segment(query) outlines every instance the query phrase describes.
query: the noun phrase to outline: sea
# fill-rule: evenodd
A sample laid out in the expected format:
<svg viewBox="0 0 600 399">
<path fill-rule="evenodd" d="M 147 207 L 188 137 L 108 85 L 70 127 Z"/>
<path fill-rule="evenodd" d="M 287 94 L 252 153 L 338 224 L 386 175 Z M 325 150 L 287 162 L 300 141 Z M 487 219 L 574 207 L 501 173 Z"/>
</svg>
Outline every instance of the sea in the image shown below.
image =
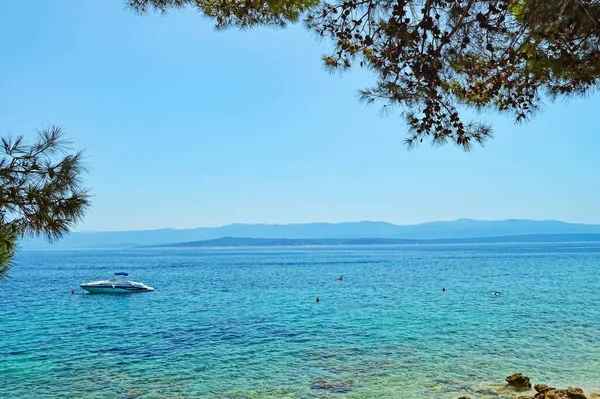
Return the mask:
<svg viewBox="0 0 600 399">
<path fill-rule="evenodd" d="M 7 278 L 0 280 L 0 398 L 22 399 L 55 398 L 139 399 L 244 398 L 340 398 L 516 398 L 527 393 L 508 388 L 504 378 L 520 371 L 533 381 L 563 388 L 571 386 L 600 392 L 600 243 L 554 244 L 430 245 L 359 247 L 76 250 L 20 251 Z M 78 287 L 82 282 L 109 277 L 120 269 L 130 273 L 129 278 L 154 287 L 154 292 L 116 295 L 86 294 Z"/>
</svg>

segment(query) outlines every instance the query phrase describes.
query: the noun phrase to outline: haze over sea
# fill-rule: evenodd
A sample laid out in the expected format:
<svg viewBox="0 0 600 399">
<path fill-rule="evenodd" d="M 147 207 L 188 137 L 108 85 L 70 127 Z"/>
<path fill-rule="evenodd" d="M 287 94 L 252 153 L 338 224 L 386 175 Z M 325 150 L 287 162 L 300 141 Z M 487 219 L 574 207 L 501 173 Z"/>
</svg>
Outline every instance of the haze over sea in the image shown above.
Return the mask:
<svg viewBox="0 0 600 399">
<path fill-rule="evenodd" d="M 504 377 L 519 371 L 531 377 L 533 382 L 561 386 L 580 386 L 588 392 L 600 389 L 600 244 L 506 244 L 500 245 L 427 245 L 353 248 L 186 249 L 34 251 L 20 253 L 8 279 L 0 280 L 0 398 L 47 398 L 380 398 L 515 398 L 520 394 L 505 388 Z M 123 295 L 84 295 L 77 286 L 83 281 L 105 277 L 120 269 L 129 270 L 131 278 L 155 287 L 154 293 Z"/>
</svg>

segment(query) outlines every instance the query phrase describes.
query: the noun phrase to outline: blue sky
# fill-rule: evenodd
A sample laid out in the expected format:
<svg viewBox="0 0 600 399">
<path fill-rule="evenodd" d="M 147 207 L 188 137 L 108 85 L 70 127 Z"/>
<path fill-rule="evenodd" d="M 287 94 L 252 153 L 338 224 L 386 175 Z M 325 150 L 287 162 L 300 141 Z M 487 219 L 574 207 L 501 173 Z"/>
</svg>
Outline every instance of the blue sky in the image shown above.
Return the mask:
<svg viewBox="0 0 600 399">
<path fill-rule="evenodd" d="M 454 147 L 432 148 L 426 145 L 409 153 L 402 143 L 407 129 L 398 115 L 381 117 L 378 106 L 366 106 L 357 100 L 357 90 L 373 83 L 370 73 L 361 70 L 341 75 L 325 73 L 319 57 L 329 49 L 298 25 L 287 30 L 259 29 L 247 32 L 215 32 L 210 21 L 188 9 L 165 17 L 154 15 L 139 17 L 125 10 L 121 0 L 22 0 L 3 3 L 0 19 L 0 134 L 31 136 L 33 129 L 49 124 L 62 124 L 78 148 L 86 148 L 91 170 L 88 181 L 94 195 L 93 208 L 78 230 L 118 230 L 212 226 L 236 222 L 288 223 L 292 222 L 382 220 L 403 224 L 467 217 L 481 219 L 528 218 L 600 223 L 600 158 L 597 153 L 600 146 L 600 95 L 547 105 L 543 113 L 528 124 L 515 126 L 510 119 L 491 114 L 480 116 L 495 125 L 496 139 L 468 154 Z"/>
</svg>

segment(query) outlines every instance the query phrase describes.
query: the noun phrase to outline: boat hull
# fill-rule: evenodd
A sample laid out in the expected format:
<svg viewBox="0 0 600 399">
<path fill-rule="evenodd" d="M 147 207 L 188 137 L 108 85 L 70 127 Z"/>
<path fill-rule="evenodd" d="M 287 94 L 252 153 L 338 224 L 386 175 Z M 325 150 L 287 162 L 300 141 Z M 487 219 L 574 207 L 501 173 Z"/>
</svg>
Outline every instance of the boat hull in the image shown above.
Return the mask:
<svg viewBox="0 0 600 399">
<path fill-rule="evenodd" d="M 89 293 L 98 294 L 123 294 L 141 292 L 151 292 L 155 290 L 151 287 L 144 287 L 122 286 L 117 285 L 113 286 L 101 286 L 83 285 L 80 287 Z"/>
</svg>

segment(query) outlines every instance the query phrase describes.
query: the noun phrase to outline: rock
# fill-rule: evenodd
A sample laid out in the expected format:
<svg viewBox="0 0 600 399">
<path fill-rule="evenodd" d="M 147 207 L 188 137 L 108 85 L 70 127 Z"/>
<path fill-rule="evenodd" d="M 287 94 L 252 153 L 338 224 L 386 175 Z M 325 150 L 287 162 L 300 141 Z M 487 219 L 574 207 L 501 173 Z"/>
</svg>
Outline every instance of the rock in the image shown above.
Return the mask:
<svg viewBox="0 0 600 399">
<path fill-rule="evenodd" d="M 567 397 L 570 399 L 587 399 L 582 389 L 580 388 L 575 388 L 569 387 L 567 390 Z"/>
<path fill-rule="evenodd" d="M 600 394 L 599 394 L 595 392 L 591 392 L 589 396 L 590 399 L 600 399 Z"/>
<path fill-rule="evenodd" d="M 508 377 L 506 377 L 506 380 L 510 386 L 514 387 L 518 389 L 530 389 L 532 386 L 529 377 L 527 377 L 520 373 L 517 373 L 512 375 Z"/>
<path fill-rule="evenodd" d="M 535 390 L 539 393 L 543 393 L 549 390 L 553 390 L 556 389 L 545 384 L 536 384 L 534 387 Z"/>
<path fill-rule="evenodd" d="M 547 392 L 554 391 L 557 389 L 544 384 L 537 384 L 533 387 L 537 392 L 534 397 L 537 399 L 544 399 Z"/>
<path fill-rule="evenodd" d="M 464 396 L 459 398 L 457 399 L 472 399 L 469 397 Z"/>
<path fill-rule="evenodd" d="M 567 391 L 565 390 L 553 389 L 555 390 L 550 390 L 538 398 L 547 399 L 566 399 L 567 397 Z"/>
<path fill-rule="evenodd" d="M 560 399 L 567 398 L 566 394 L 566 390 L 559 390 L 553 387 L 548 386 L 544 384 L 537 384 L 533 387 L 537 392 L 534 397 L 536 399 Z"/>
<path fill-rule="evenodd" d="M 535 395 L 535 399 L 587 399 L 582 389 L 578 388 L 569 388 L 565 390 L 553 388 L 554 387 L 540 386 L 536 385 L 535 389 L 539 392 Z"/>
<path fill-rule="evenodd" d="M 544 384 L 535 384 L 534 388 L 536 393 L 533 397 L 529 396 L 520 396 L 516 399 L 588 399 L 586 396 L 581 388 L 576 388 L 570 387 L 567 389 L 557 389 Z M 530 379 L 520 373 L 505 378 L 510 386 L 521 389 L 531 388 Z M 589 398 L 590 399 L 600 399 L 600 394 L 592 393 Z"/>
<path fill-rule="evenodd" d="M 310 387 L 311 389 L 318 390 L 325 390 L 334 393 L 347 393 L 352 391 L 350 387 L 351 383 L 347 383 L 335 381 L 327 381 L 321 378 L 317 378 L 314 382 Z"/>
</svg>

